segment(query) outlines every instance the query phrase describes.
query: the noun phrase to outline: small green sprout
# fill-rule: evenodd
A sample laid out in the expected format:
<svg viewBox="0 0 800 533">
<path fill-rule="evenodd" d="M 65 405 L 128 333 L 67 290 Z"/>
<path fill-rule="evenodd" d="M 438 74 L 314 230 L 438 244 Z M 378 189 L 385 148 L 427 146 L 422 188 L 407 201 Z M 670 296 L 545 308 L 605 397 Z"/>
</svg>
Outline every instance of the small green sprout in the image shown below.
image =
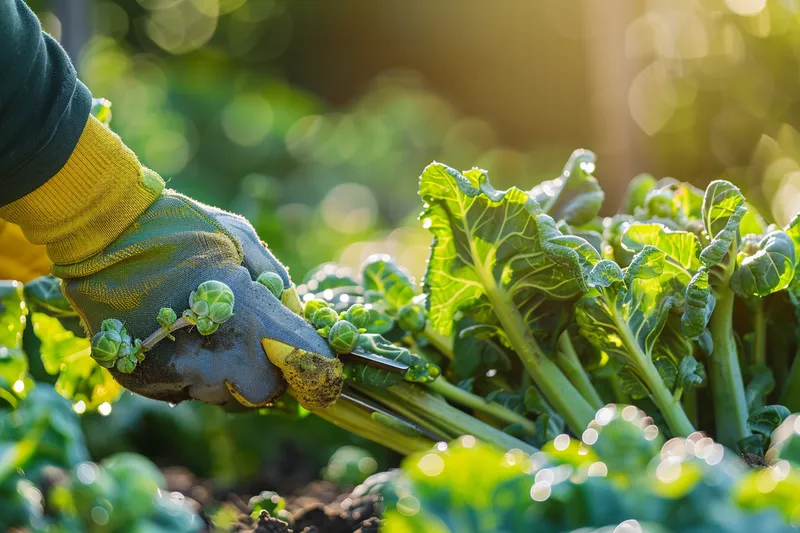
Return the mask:
<svg viewBox="0 0 800 533">
<path fill-rule="evenodd" d="M 334 309 L 327 307 L 318 310 L 312 315 L 311 321 L 316 329 L 331 328 L 338 320 L 338 315 Z"/>
<path fill-rule="evenodd" d="M 414 333 L 420 332 L 424 330 L 426 323 L 426 316 L 424 306 L 417 304 L 409 304 L 400 309 L 397 316 L 397 323 L 403 330 Z"/>
<path fill-rule="evenodd" d="M 339 354 L 345 354 L 350 353 L 358 346 L 359 338 L 359 330 L 355 325 L 346 320 L 339 320 L 331 328 L 328 334 L 328 343 L 335 352 Z"/>
<path fill-rule="evenodd" d="M 91 342 L 91 355 L 102 367 L 109 368 L 113 366 L 117 358 L 117 354 L 119 353 L 122 341 L 121 336 L 118 332 L 113 330 L 109 331 L 102 331 L 94 335 Z"/>
<path fill-rule="evenodd" d="M 284 289 L 283 280 L 278 274 L 270 271 L 264 271 L 257 277 L 256 281 L 267 287 L 279 300 Z"/>
<path fill-rule="evenodd" d="M 354 304 L 344 313 L 342 318 L 352 324 L 360 330 L 366 327 L 370 321 L 370 312 L 362 304 Z"/>
<path fill-rule="evenodd" d="M 304 304 L 304 308 L 303 315 L 306 320 L 312 322 L 312 318 L 317 311 L 323 308 L 329 307 L 329 303 L 324 300 L 319 299 L 315 299 L 309 301 Z"/>
<path fill-rule="evenodd" d="M 165 307 L 160 309 L 157 317 L 157 321 L 162 327 L 167 328 L 173 324 L 177 320 L 177 316 L 174 310 L 170 308 Z"/>
<path fill-rule="evenodd" d="M 203 318 L 207 317 L 218 325 L 225 322 L 233 316 L 233 309 L 235 298 L 233 293 L 229 286 L 221 282 L 214 280 L 210 280 L 200 284 L 197 289 L 190 294 L 189 301 L 189 305 L 191 309 L 199 318 Z"/>
</svg>

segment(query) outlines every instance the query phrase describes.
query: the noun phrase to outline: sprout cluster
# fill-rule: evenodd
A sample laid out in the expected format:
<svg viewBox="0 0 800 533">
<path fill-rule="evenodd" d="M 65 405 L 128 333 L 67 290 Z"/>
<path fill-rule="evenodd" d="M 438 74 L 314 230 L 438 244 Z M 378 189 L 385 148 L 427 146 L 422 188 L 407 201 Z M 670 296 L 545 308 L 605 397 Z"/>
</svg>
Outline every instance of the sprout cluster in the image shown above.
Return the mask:
<svg viewBox="0 0 800 533">
<path fill-rule="evenodd" d="M 342 313 L 337 313 L 325 300 L 316 299 L 305 302 L 304 311 L 304 316 L 317 330 L 319 334 L 327 339 L 330 346 L 337 354 L 344 354 L 351 353 L 358 347 L 360 335 L 366 332 L 365 328 L 369 325 L 371 317 L 369 310 L 359 304 L 355 304 Z"/>
<path fill-rule="evenodd" d="M 200 284 L 196 290 L 191 292 L 189 299 L 189 308 L 183 312 L 183 318 L 191 324 L 196 325 L 199 333 L 204 336 L 210 335 L 217 331 L 220 325 L 233 317 L 234 295 L 231 289 L 224 283 L 214 280 L 210 280 Z"/>
<path fill-rule="evenodd" d="M 91 355 L 100 365 L 106 368 L 116 367 L 121 373 L 131 373 L 138 363 L 142 361 L 144 357 L 141 341 L 130 336 L 121 321 L 114 319 L 107 319 L 102 322 L 100 331 L 93 336 L 91 343 Z"/>
<path fill-rule="evenodd" d="M 184 310 L 180 318 L 172 308 L 161 308 L 157 314 L 156 321 L 161 327 L 144 341 L 132 338 L 121 321 L 116 319 L 107 319 L 102 322 L 100 331 L 91 339 L 91 357 L 105 368 L 116 368 L 119 372 L 128 374 L 133 372 L 138 364 L 146 358 L 144 354 L 164 338 L 174 339 L 172 332 L 183 327 L 196 326 L 199 333 L 204 336 L 210 335 L 217 331 L 220 325 L 233 317 L 234 293 L 227 284 L 218 281 L 210 280 L 200 284 L 197 289 L 190 294 L 188 309 Z"/>
</svg>

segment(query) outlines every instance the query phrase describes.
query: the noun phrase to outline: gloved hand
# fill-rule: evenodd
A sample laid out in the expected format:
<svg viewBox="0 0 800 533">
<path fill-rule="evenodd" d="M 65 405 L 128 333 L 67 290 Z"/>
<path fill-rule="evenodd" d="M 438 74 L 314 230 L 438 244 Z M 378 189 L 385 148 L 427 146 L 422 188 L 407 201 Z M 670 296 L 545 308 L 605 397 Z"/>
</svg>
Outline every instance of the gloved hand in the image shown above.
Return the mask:
<svg viewBox="0 0 800 533">
<path fill-rule="evenodd" d="M 103 126 L 92 119 L 66 167 L 43 186 L 21 200 L 0 209 L 0 215 L 20 224 L 31 241 L 47 243 L 49 256 L 54 260 L 53 274 L 63 280 L 63 291 L 91 336 L 98 332 L 104 319 L 119 319 L 133 338 L 145 339 L 160 327 L 156 320 L 160 308 L 171 307 L 179 314 L 189 306 L 188 297 L 203 281 L 216 280 L 229 285 L 235 296 L 234 314 L 212 336 L 201 336 L 195 327 L 174 331 L 175 341 L 163 340 L 150 350 L 130 374 L 111 369 L 115 378 L 128 389 L 154 399 L 176 402 L 192 398 L 219 405 L 235 400 L 249 407 L 266 405 L 286 391 L 286 376 L 301 403 L 311 408 L 332 403 L 341 391 L 342 367 L 325 342 L 310 325 L 286 307 L 267 287 L 253 280 L 264 271 L 274 272 L 282 279 L 285 297 L 297 297 L 285 268 L 271 254 L 245 219 L 164 189 L 160 177 L 140 165 L 131 152 Z M 262 348 L 262 339 L 272 339 L 270 358 L 282 367 L 283 372 L 269 360 Z M 90 171 L 95 174 L 88 185 L 80 183 Z M 65 193 L 76 198 L 72 206 L 62 206 L 72 198 L 64 198 Z M 73 189 L 83 188 L 85 199 Z"/>
</svg>

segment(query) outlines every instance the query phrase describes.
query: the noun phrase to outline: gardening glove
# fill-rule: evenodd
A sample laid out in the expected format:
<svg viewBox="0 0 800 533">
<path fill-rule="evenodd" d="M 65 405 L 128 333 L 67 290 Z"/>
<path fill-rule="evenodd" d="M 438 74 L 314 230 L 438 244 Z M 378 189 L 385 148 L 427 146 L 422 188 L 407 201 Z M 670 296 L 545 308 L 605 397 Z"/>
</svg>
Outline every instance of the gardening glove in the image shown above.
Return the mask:
<svg viewBox="0 0 800 533">
<path fill-rule="evenodd" d="M 50 261 L 47 256 L 44 246 L 32 244 L 26 240 L 20 227 L 0 220 L 0 280 L 16 280 L 25 283 L 37 277 L 48 273 L 50 269 Z"/>
<path fill-rule="evenodd" d="M 35 191 L 0 209 L 0 217 L 20 225 L 30 242 L 46 244 L 54 275 L 62 279 L 64 292 L 90 336 L 100 331 L 103 319 L 118 318 L 133 338 L 144 339 L 159 328 L 156 318 L 161 308 L 170 307 L 179 315 L 189 306 L 189 295 L 204 281 L 215 280 L 228 284 L 235 297 L 233 316 L 209 336 L 201 336 L 196 328 L 176 330 L 174 343 L 166 339 L 157 344 L 129 374 L 115 367 L 110 371 L 123 386 L 145 396 L 174 403 L 191 398 L 218 405 L 236 401 L 249 407 L 267 405 L 286 390 L 285 374 L 302 404 L 311 408 L 333 402 L 341 390 L 341 365 L 315 330 L 282 303 L 268 287 L 253 280 L 266 270 L 279 276 L 283 286 L 282 298 L 298 309 L 299 303 L 286 270 L 264 245 L 246 220 L 165 189 L 160 176 L 141 166 L 133 153 L 101 123 L 91 116 L 80 139 L 64 168 Z M 260 346 L 262 339 L 270 339 L 274 359 L 283 369 L 272 364 Z"/>
</svg>

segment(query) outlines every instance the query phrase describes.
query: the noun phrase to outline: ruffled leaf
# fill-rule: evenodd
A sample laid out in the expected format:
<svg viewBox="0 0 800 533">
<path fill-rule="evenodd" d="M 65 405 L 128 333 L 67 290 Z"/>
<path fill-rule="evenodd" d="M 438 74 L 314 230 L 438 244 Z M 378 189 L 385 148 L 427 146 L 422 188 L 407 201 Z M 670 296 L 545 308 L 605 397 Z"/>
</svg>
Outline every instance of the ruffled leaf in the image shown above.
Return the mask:
<svg viewBox="0 0 800 533">
<path fill-rule="evenodd" d="M 738 294 L 744 296 L 766 296 L 774 292 L 785 289 L 789 284 L 794 276 L 796 256 L 794 244 L 791 238 L 782 231 L 773 231 L 762 238 L 755 248 L 754 254 L 749 249 L 741 252 L 737 256 L 737 266 L 731 278 L 730 286 Z"/>
<path fill-rule="evenodd" d="M 587 150 L 580 149 L 574 151 L 564 168 L 560 177 L 540 184 L 535 187 L 530 191 L 530 195 L 541 207 L 543 211 L 558 221 L 564 220 L 568 225 L 582 225 L 593 219 L 599 211 L 604 198 L 604 194 L 597 181 L 592 174 L 595 168 L 595 154 Z"/>
</svg>

